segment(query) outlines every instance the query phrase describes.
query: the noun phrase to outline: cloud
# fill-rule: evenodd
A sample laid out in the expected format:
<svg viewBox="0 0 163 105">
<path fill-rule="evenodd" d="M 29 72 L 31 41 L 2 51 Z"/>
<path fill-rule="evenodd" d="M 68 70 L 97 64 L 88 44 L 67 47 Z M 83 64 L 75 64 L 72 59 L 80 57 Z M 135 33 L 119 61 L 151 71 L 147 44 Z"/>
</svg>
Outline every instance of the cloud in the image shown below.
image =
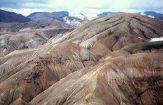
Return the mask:
<svg viewBox="0 0 163 105">
<path fill-rule="evenodd" d="M 22 8 L 18 9 L 10 8 L 0 8 L 3 10 L 10 11 L 21 14 L 25 16 L 27 16 L 32 13 L 35 12 L 40 12 L 38 11 L 45 12 L 54 12 L 52 10 L 41 8 L 30 8 L 32 9 L 28 8 Z"/>
<path fill-rule="evenodd" d="M 48 8 L 54 8 L 54 10 L 58 10 L 59 8 L 63 10 L 67 10 L 70 11 L 70 14 L 75 15 L 75 16 L 81 14 L 79 13 L 83 13 L 89 17 L 93 17 L 98 15 L 96 14 L 99 13 L 106 11 L 125 11 L 129 8 L 130 2 L 132 0 L 49 0 L 48 3 Z"/>
<path fill-rule="evenodd" d="M 115 10 L 120 9 L 125 10 L 123 9 L 128 9 L 129 5 L 131 0 L 48 0 L 49 6 L 50 8 L 51 6 L 51 8 L 55 6 L 56 7 L 61 7 L 65 9 L 73 10 L 82 9 L 90 9 L 88 8 L 94 9 L 92 8 L 97 9 L 108 9 Z"/>
<path fill-rule="evenodd" d="M 163 13 L 162 9 L 163 11 L 163 5 L 162 0 L 132 0 L 131 4 L 129 9 L 131 10 L 144 11 L 153 11 Z"/>
<path fill-rule="evenodd" d="M 130 8 L 134 9 L 138 9 L 149 10 L 156 10 L 161 8 L 162 9 L 163 9 L 163 5 L 162 0 L 132 0 L 131 5 L 132 6 Z"/>
<path fill-rule="evenodd" d="M 85 14 L 87 16 L 92 17 L 96 16 L 96 14 L 103 12 L 109 11 L 114 12 L 138 12 L 143 11 L 150 10 L 158 12 L 163 12 L 163 11 L 161 11 L 163 8 L 163 3 L 160 2 L 163 0 L 0 0 L 0 8 L 10 9 L 10 10 L 15 11 L 24 15 L 27 15 L 32 12 L 39 11 L 58 11 L 65 10 L 69 11 L 71 15 L 77 16 L 81 13 Z"/>
<path fill-rule="evenodd" d="M 0 0 L 0 8 L 12 8 L 16 9 L 25 8 L 46 8 L 46 2 L 48 1 L 44 0 Z"/>
</svg>

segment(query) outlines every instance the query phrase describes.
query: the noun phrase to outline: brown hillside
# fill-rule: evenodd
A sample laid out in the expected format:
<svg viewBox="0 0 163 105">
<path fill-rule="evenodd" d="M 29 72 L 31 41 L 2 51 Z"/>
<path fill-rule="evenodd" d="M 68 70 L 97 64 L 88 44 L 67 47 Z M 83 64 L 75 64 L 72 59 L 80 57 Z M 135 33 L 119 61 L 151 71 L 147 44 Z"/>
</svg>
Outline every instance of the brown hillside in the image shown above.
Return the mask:
<svg viewBox="0 0 163 105">
<path fill-rule="evenodd" d="M 121 14 L 119 15 L 112 15 L 95 19 L 69 33 L 63 35 L 59 35 L 51 39 L 45 44 L 34 49 L 15 51 L 5 56 L 0 58 L 0 105 L 7 105 L 19 103 L 33 105 L 107 105 L 159 105 L 163 104 L 163 87 L 162 80 L 163 61 L 162 50 L 163 46 L 162 42 L 149 42 L 149 39 L 163 36 L 163 23 L 154 19 L 136 14 Z"/>
</svg>

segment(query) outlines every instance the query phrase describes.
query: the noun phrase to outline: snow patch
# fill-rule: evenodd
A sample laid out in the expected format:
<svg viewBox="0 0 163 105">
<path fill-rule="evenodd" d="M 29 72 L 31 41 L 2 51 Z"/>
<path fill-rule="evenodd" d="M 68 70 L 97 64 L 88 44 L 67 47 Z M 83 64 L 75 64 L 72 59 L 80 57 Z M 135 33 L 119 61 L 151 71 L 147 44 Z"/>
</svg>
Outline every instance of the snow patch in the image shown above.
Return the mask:
<svg viewBox="0 0 163 105">
<path fill-rule="evenodd" d="M 153 18 L 155 18 L 155 17 L 151 15 L 147 15 L 143 12 L 142 12 L 139 14 L 146 16 Z"/>
<path fill-rule="evenodd" d="M 150 42 L 163 41 L 163 37 L 159 37 L 161 38 L 152 38 L 151 37 Z"/>
<path fill-rule="evenodd" d="M 155 18 L 154 16 L 148 15 L 147 14 L 148 17 Z"/>
<path fill-rule="evenodd" d="M 140 13 L 141 15 L 145 15 L 145 13 L 143 12 Z"/>
<path fill-rule="evenodd" d="M 68 17 L 64 17 L 63 20 L 64 18 L 65 23 L 73 26 L 80 26 L 82 23 L 79 21 L 75 19 L 70 20 Z"/>
</svg>

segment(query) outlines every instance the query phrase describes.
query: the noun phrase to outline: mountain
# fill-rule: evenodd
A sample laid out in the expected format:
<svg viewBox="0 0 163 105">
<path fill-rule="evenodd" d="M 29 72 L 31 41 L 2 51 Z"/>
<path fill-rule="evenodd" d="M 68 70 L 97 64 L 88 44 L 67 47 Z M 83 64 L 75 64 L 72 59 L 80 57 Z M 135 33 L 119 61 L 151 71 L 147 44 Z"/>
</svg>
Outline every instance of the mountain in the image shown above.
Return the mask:
<svg viewBox="0 0 163 105">
<path fill-rule="evenodd" d="M 103 12 L 99 14 L 96 15 L 100 17 L 103 16 L 114 14 L 120 14 L 125 12 Z"/>
<path fill-rule="evenodd" d="M 75 28 L 74 26 L 70 25 L 63 21 L 62 21 L 55 19 L 43 18 L 41 19 L 33 20 L 29 22 L 21 23 L 1 23 L 0 26 L 0 31 L 3 32 L 16 32 L 30 30 L 39 29 L 52 28 L 61 29 L 65 28 L 67 29 L 72 28 L 70 29 Z"/>
<path fill-rule="evenodd" d="M 12 12 L 1 10 L 0 11 L 0 22 L 17 22 L 21 23 L 24 22 L 28 22 L 32 20 L 28 18 L 23 16 L 23 15 Z"/>
<path fill-rule="evenodd" d="M 31 14 L 28 16 L 27 17 L 32 19 L 45 18 L 46 17 L 58 19 L 69 16 L 69 12 L 65 11 L 60 11 L 58 12 L 50 12 L 52 13 L 48 12 L 35 12 Z"/>
<path fill-rule="evenodd" d="M 146 11 L 145 10 L 144 15 L 149 16 L 156 18 L 163 18 L 163 14 L 152 11 Z"/>
<path fill-rule="evenodd" d="M 161 20 L 163 20 L 163 17 L 158 18 Z"/>
<path fill-rule="evenodd" d="M 60 21 L 65 22 L 67 24 L 72 25 L 70 26 L 75 27 L 79 26 L 89 20 L 83 20 L 77 17 L 71 16 L 69 16 L 69 12 L 65 11 L 61 11 L 57 12 L 36 12 L 29 15 L 28 18 L 32 19 L 33 20 L 39 20 L 44 19 L 42 20 L 46 19 L 44 20 L 50 20 L 48 19 L 53 20 L 55 19 L 56 21 L 56 19 Z"/>
<path fill-rule="evenodd" d="M 152 11 L 143 11 L 145 12 L 141 12 L 137 13 L 139 14 L 153 18 L 159 19 L 162 20 L 163 18 L 163 14 Z M 98 17 L 105 16 L 113 14 L 122 14 L 125 12 L 103 12 L 99 14 L 97 14 Z"/>
<path fill-rule="evenodd" d="M 69 13 L 66 11 L 62 11 L 58 12 L 50 12 L 52 13 L 46 12 L 36 12 L 31 14 L 27 17 L 25 17 L 29 19 L 32 21 L 24 22 L 21 23 L 17 21 L 14 21 L 13 20 L 15 20 L 11 18 L 12 19 L 13 22 L 8 22 L 4 21 L 0 23 L 0 32 L 15 32 L 27 30 L 38 29 L 49 28 L 64 29 L 62 28 L 70 29 L 75 28 L 87 22 L 89 20 L 83 20 L 77 17 L 69 16 Z M 9 15 L 5 16 L 5 19 L 7 19 L 11 17 L 7 16 Z M 17 19 L 21 21 L 21 19 L 17 18 Z"/>
<path fill-rule="evenodd" d="M 0 105 L 43 105 L 117 105 L 162 105 L 163 91 L 163 72 L 162 74 L 163 66 L 163 41 L 154 42 L 150 40 L 153 38 L 158 38 L 163 37 L 163 22 L 155 19 L 137 14 L 115 14 L 97 18 L 83 25 L 68 33 L 58 35 L 50 39 L 43 45 L 36 48 L 23 50 L 14 51 L 0 58 Z"/>
</svg>

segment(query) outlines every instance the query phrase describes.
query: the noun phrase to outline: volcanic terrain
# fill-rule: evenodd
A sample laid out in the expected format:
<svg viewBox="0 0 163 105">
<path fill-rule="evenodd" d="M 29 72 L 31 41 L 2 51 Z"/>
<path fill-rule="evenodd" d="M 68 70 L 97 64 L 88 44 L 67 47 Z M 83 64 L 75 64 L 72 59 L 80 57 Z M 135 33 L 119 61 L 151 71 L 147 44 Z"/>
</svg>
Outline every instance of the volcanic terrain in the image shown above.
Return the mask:
<svg viewBox="0 0 163 105">
<path fill-rule="evenodd" d="M 97 18 L 85 24 L 70 32 L 58 35 L 50 39 L 43 45 L 36 48 L 12 51 L 8 54 L 1 57 L 0 60 L 0 105 L 163 105 L 163 99 L 163 41 L 151 41 L 152 38 L 158 38 L 163 37 L 163 22 L 161 21 L 137 14 L 115 14 Z"/>
</svg>

